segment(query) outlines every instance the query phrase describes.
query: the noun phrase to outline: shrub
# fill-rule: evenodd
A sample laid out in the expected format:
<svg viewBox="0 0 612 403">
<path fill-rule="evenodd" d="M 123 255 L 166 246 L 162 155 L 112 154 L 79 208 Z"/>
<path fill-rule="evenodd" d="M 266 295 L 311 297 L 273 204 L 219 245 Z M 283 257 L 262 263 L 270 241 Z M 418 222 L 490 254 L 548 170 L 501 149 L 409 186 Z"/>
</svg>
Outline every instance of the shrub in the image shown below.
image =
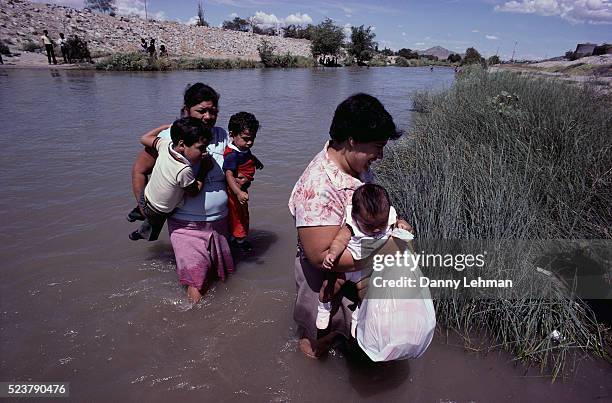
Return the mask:
<svg viewBox="0 0 612 403">
<path fill-rule="evenodd" d="M 515 282 L 506 298 L 480 298 L 477 290 L 458 293 L 445 288 L 435 301 L 438 323 L 461 334 L 469 345 L 474 331 L 488 336 L 492 346 L 500 346 L 514 353 L 517 359 L 540 363 L 542 369 L 551 364 L 554 377 L 559 374 L 572 350 L 588 351 L 600 356 L 605 355 L 601 332 L 589 307 L 558 285 L 558 276 L 539 273 L 532 258 L 541 239 L 610 239 L 612 235 L 609 224 L 612 220 L 612 160 L 608 157 L 612 146 L 612 116 L 609 112 L 609 100 L 589 89 L 554 80 L 521 76 L 506 72 L 488 74 L 479 67 L 466 68 L 450 90 L 437 94 L 428 94 L 417 97 L 420 113 L 414 113 L 409 138 L 402 138 L 389 149 L 376 171 L 378 181 L 388 189 L 396 209 L 414 225 L 419 239 L 452 239 L 525 240 L 532 250 L 516 248 L 505 264 L 486 268 L 483 278 L 511 278 Z M 542 297 L 535 298 L 528 292 L 534 287 L 540 288 Z M 551 338 L 551 330 L 561 331 L 562 338 Z"/>
<path fill-rule="evenodd" d="M 77 36 L 73 36 L 66 40 L 66 46 L 69 58 L 73 62 L 77 60 L 91 62 L 91 55 L 86 41 L 82 39 Z"/>
<path fill-rule="evenodd" d="M 44 49 L 44 47 L 39 43 L 35 42 L 31 40 L 28 40 L 22 44 L 22 50 L 30 52 L 35 52 Z"/>
<path fill-rule="evenodd" d="M 410 63 L 409 63 L 408 59 L 405 58 L 401 56 L 397 56 L 395 60 L 395 65 L 401 67 L 410 67 Z"/>
<path fill-rule="evenodd" d="M 275 62 L 274 57 L 274 53 L 275 47 L 267 40 L 262 38 L 260 44 L 257 48 L 260 58 L 261 62 L 267 67 L 273 67 Z"/>
<path fill-rule="evenodd" d="M 7 55 L 11 54 L 10 53 L 10 51 L 7 45 L 2 41 L 0 41 L 0 54 Z"/>
</svg>

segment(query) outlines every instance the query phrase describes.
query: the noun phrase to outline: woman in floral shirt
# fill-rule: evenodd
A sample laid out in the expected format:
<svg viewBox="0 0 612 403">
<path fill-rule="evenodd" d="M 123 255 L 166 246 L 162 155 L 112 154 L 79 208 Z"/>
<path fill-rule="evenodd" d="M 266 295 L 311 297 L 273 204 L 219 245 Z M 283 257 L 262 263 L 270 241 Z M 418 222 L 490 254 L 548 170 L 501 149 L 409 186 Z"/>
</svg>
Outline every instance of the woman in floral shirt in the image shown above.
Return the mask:
<svg viewBox="0 0 612 403">
<path fill-rule="evenodd" d="M 331 139 L 310 163 L 294 187 L 289 202 L 289 208 L 295 219 L 298 235 L 298 251 L 295 263 L 297 294 L 294 316 L 298 326 L 299 346 L 304 354 L 314 357 L 326 352 L 333 338 L 339 334 L 349 338 L 351 311 L 347 307 L 351 302 L 341 296 L 333 304 L 329 335 L 317 340 L 316 320 L 319 293 L 324 279 L 322 262 L 343 221 L 345 207 L 349 204 L 354 190 L 363 184 L 371 181 L 370 164 L 383 157 L 383 149 L 389 139 L 398 139 L 401 133 L 397 130 L 392 118 L 377 98 L 361 93 L 351 96 L 337 106 L 330 129 Z M 334 268 L 335 272 L 348 272 L 356 270 L 351 254 L 345 251 Z"/>
</svg>

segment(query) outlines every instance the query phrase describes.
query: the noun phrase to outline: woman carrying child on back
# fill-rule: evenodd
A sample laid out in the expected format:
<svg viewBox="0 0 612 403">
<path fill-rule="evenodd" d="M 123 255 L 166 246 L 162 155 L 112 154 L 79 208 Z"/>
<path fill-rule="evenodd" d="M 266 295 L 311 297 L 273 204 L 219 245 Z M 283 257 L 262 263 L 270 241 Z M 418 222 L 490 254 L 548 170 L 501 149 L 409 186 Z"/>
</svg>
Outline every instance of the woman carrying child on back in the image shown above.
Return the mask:
<svg viewBox="0 0 612 403">
<path fill-rule="evenodd" d="M 202 190 L 204 178 L 211 167 L 210 157 L 207 152 L 207 148 L 212 136 L 210 129 L 203 124 L 201 120 L 189 117 L 176 120 L 171 126 L 164 125 L 147 133 L 142 137 L 141 142 L 144 146 L 156 149 L 158 153 L 158 157 L 150 178 L 140 199 L 139 206 L 146 218 L 140 228 L 130 234 L 129 238 L 133 240 L 146 239 L 150 241 L 156 241 L 166 220 L 172 213 L 176 207 L 180 207 L 183 203 L 184 193 L 194 197 Z M 161 138 L 157 136 L 169 127 L 171 139 Z M 204 156 L 207 160 L 200 164 L 199 172 L 194 172 L 194 167 Z"/>
</svg>

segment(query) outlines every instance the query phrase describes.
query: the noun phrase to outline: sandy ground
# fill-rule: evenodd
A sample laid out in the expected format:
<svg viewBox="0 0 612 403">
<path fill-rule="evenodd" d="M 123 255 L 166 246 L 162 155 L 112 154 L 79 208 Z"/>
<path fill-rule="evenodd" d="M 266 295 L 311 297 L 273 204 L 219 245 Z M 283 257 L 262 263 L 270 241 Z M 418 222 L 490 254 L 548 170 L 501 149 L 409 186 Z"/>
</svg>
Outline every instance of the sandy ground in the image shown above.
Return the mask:
<svg viewBox="0 0 612 403">
<path fill-rule="evenodd" d="M 74 69 L 93 68 L 93 64 L 65 64 L 61 56 L 56 55 L 57 65 L 50 64 L 49 66 L 46 54 L 42 53 L 34 52 L 19 51 L 10 56 L 2 55 L 4 64 L 0 66 L 0 68 L 45 68 Z"/>
</svg>

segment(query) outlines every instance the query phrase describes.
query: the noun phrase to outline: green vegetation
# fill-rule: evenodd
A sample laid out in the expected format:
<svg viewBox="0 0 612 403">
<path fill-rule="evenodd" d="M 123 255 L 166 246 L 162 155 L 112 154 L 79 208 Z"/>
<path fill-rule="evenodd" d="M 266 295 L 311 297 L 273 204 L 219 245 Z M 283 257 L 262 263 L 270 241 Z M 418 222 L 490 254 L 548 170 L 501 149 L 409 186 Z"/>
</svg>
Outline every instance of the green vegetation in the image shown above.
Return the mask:
<svg viewBox="0 0 612 403">
<path fill-rule="evenodd" d="M 22 45 L 22 50 L 30 52 L 36 52 L 36 51 L 44 49 L 44 47 L 39 43 L 35 42 L 31 40 L 26 40 Z"/>
<path fill-rule="evenodd" d="M 348 53 L 352 56 L 359 62 L 369 61 L 374 57 L 376 42 L 374 41 L 375 35 L 372 31 L 371 27 L 364 28 L 364 24 L 358 27 L 351 27 L 351 41 L 348 46 Z"/>
<path fill-rule="evenodd" d="M 114 14 L 117 9 L 115 0 L 85 0 L 84 2 L 85 8 L 92 10 L 99 11 L 105 13 Z"/>
<path fill-rule="evenodd" d="M 249 27 L 250 25 L 248 21 L 242 18 L 238 17 L 233 17 L 235 18 L 231 21 L 227 20 L 222 23 L 222 28 L 228 30 L 247 32 L 249 31 Z"/>
<path fill-rule="evenodd" d="M 10 53 L 9 47 L 2 41 L 0 41 L 0 54 L 7 55 L 11 54 Z"/>
<path fill-rule="evenodd" d="M 313 28 L 311 50 L 314 57 L 316 58 L 321 55 L 337 55 L 342 47 L 344 39 L 344 33 L 342 28 L 334 24 L 332 20 L 328 18 Z"/>
<path fill-rule="evenodd" d="M 286 68 L 307 67 L 311 67 L 315 64 L 312 59 L 300 56 L 295 56 L 288 53 L 282 55 L 274 54 L 275 48 L 269 41 L 262 39 L 260 44 L 257 49 L 259 53 L 260 59 L 265 67 L 277 67 Z"/>
<path fill-rule="evenodd" d="M 478 66 L 465 68 L 451 89 L 437 94 L 422 94 L 415 98 L 413 120 L 409 133 L 391 146 L 376 171 L 380 183 L 388 189 L 398 212 L 414 225 L 419 239 L 450 239 L 524 240 L 525 249 L 504 250 L 513 256 L 499 264 L 485 266 L 484 278 L 511 278 L 515 283 L 503 298 L 481 298 L 478 290 L 457 293 L 445 288 L 435 300 L 438 323 L 448 330 L 463 335 L 467 347 L 486 351 L 501 347 L 513 353 L 517 360 L 539 364 L 541 371 L 551 369 L 553 378 L 561 374 L 575 352 L 588 352 L 607 359 L 602 331 L 589 307 L 560 286 L 557 275 L 546 276 L 537 271 L 532 257 L 537 254 L 538 240 L 557 239 L 611 239 L 612 235 L 609 224 L 612 220 L 612 161 L 609 157 L 612 149 L 612 116 L 609 112 L 610 99 L 596 93 L 588 87 L 581 87 L 557 80 L 521 76 L 507 72 L 489 74 Z M 485 335 L 490 344 L 485 348 L 470 337 Z M 496 251 L 486 261 L 499 262 Z M 556 340 L 551 335 L 556 329 L 562 335 Z M 534 298 L 535 288 L 541 297 Z"/>
<path fill-rule="evenodd" d="M 487 61 L 487 65 L 491 66 L 492 65 L 500 64 L 501 62 L 500 58 L 496 55 L 494 55 L 490 57 L 489 58 Z"/>
<path fill-rule="evenodd" d="M 187 70 L 230 69 L 260 68 L 265 67 L 263 63 L 251 60 L 237 59 L 219 59 L 195 57 L 165 58 L 166 57 L 151 58 L 146 54 L 142 52 L 134 52 L 130 53 L 122 53 L 114 54 L 100 61 L 96 65 L 96 69 L 111 71 L 154 71 Z M 312 59 L 304 57 L 287 54 L 283 55 L 273 55 L 271 61 L 270 67 L 310 67 L 314 64 Z"/>
<path fill-rule="evenodd" d="M 465 57 L 464 58 L 461 65 L 477 64 L 481 64 L 484 60 L 481 55 L 475 48 L 471 47 L 466 49 Z"/>
</svg>

